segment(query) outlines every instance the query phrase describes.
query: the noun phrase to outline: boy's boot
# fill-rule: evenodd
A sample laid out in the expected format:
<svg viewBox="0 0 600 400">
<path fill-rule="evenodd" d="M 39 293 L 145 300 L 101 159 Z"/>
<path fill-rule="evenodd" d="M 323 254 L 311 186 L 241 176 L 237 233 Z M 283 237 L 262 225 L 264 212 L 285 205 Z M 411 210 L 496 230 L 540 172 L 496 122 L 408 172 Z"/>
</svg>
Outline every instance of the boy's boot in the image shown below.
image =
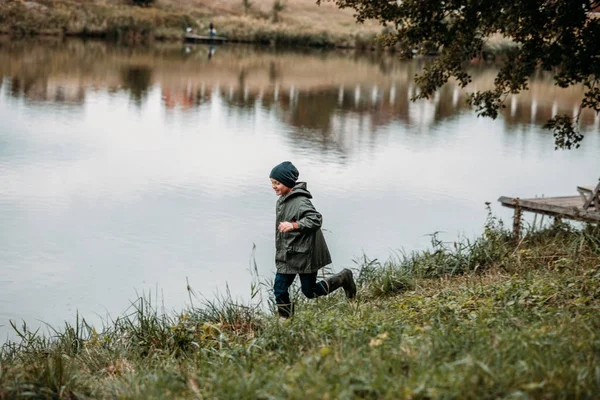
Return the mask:
<svg viewBox="0 0 600 400">
<path fill-rule="evenodd" d="M 276 304 L 277 308 L 278 314 L 281 318 L 283 318 L 287 319 L 293 316 L 294 310 L 294 305 L 295 304 L 292 303 L 288 304 Z"/>
<path fill-rule="evenodd" d="M 352 271 L 348 269 L 343 269 L 342 271 L 326 279 L 328 286 L 328 292 L 330 293 L 341 287 L 343 288 L 348 299 L 354 299 L 356 295 L 356 285 L 354 281 Z"/>
</svg>

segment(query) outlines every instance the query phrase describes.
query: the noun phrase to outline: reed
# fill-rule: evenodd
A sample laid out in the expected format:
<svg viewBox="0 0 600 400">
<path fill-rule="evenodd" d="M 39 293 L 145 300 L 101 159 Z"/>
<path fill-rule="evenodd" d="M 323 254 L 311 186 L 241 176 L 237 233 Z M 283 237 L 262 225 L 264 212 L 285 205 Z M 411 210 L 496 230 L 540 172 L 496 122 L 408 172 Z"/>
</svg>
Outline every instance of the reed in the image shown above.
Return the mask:
<svg viewBox="0 0 600 400">
<path fill-rule="evenodd" d="M 209 23 L 214 21 L 220 35 L 226 35 L 230 41 L 293 46 L 377 48 L 376 34 L 381 30 L 375 22 L 357 26 L 350 14 L 336 8 L 331 4 L 319 7 L 314 2 L 303 0 L 297 3 L 271 2 L 259 1 L 251 3 L 237 2 L 211 2 L 193 1 L 187 2 L 159 1 L 150 7 L 134 6 L 133 2 L 112 0 L 87 2 L 63 0 L 42 0 L 26 2 L 18 0 L 0 1 L 0 32 L 18 37 L 34 35 L 100 37 L 127 43 L 143 43 L 155 40 L 172 41 L 181 41 L 187 28 L 191 28 L 196 32 L 207 32 Z"/>
</svg>

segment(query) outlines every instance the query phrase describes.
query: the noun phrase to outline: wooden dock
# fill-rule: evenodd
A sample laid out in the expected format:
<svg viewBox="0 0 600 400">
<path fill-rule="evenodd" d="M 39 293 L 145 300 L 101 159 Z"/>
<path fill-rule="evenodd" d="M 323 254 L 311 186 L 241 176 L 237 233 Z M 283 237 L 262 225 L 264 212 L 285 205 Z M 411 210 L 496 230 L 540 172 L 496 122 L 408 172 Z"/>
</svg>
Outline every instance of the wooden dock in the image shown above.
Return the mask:
<svg viewBox="0 0 600 400">
<path fill-rule="evenodd" d="M 526 199 L 514 198 L 502 196 L 498 200 L 502 205 L 508 207 L 536 213 L 576 220 L 590 222 L 600 222 L 600 210 L 593 207 L 586 209 L 583 208 L 584 204 L 584 199 L 580 196 L 551 197 L 545 198 L 534 198 Z"/>
<path fill-rule="evenodd" d="M 600 209 L 594 207 L 584 208 L 585 200 L 582 196 L 572 196 L 522 199 L 502 196 L 498 200 L 502 205 L 514 209 L 515 211 L 513 219 L 513 235 L 519 238 L 521 229 L 521 216 L 523 211 L 552 216 L 556 217 L 600 224 Z"/>
<path fill-rule="evenodd" d="M 186 33 L 183 39 L 187 42 L 202 43 L 219 44 L 227 42 L 227 38 L 219 36 L 199 35 L 194 34 L 190 33 Z"/>
</svg>

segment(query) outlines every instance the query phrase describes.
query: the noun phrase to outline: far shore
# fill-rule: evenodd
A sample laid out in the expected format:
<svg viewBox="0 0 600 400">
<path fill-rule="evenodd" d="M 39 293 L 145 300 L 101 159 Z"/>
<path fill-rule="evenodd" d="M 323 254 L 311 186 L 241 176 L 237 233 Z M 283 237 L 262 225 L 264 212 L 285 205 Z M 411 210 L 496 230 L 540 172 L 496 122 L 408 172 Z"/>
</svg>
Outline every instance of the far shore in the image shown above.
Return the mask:
<svg viewBox="0 0 600 400">
<path fill-rule="evenodd" d="M 332 1 L 317 5 L 315 0 L 296 0 L 292 2 L 261 0 L 246 2 L 239 0 L 222 0 L 217 2 L 205 0 L 158 0 L 150 7 L 135 6 L 121 0 L 88 1 L 44 0 L 23 2 L 18 0 L 0 0 L 0 34 L 16 37 L 39 36 L 98 38 L 135 44 L 156 41 L 183 41 L 187 30 L 199 35 L 208 34 L 210 22 L 214 24 L 218 35 L 227 38 L 227 42 L 300 47 L 341 48 L 367 50 L 385 50 L 377 37 L 388 30 L 375 20 L 359 24 L 354 19 L 352 10 L 340 10 Z M 510 40 L 499 37 L 488 40 L 486 51 L 497 52 L 511 45 Z"/>
</svg>

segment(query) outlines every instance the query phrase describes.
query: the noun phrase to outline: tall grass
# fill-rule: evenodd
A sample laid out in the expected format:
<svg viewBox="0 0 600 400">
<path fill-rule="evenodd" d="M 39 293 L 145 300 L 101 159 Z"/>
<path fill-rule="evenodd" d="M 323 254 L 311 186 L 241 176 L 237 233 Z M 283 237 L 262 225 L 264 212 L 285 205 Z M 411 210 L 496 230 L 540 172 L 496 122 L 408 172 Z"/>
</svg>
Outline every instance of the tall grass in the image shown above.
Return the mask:
<svg viewBox="0 0 600 400">
<path fill-rule="evenodd" d="M 229 41 L 294 46 L 330 47 L 380 50 L 387 46 L 385 37 L 394 32 L 389 28 L 382 27 L 377 20 L 368 20 L 358 25 L 349 10 L 341 10 L 332 2 L 323 2 L 318 6 L 314 0 L 297 0 L 286 2 L 279 0 L 220 0 L 163 0 L 159 1 L 139 0 L 40 0 L 35 1 L 5 0 L 0 2 L 0 34 L 9 34 L 15 36 L 38 35 L 100 37 L 135 43 L 157 40 L 182 40 L 186 28 L 191 28 L 200 33 L 208 31 L 209 22 L 214 22 L 220 35 L 228 36 Z M 507 51 L 515 46 L 514 42 L 499 35 L 492 35 L 485 42 L 482 54 L 486 58 L 492 58 Z M 142 4 L 151 3 L 151 7 L 137 7 L 135 3 Z"/>
<path fill-rule="evenodd" d="M 29 4 L 19 1 L 10 1 L 0 4 L 0 33 L 6 33 L 16 36 L 22 36 L 39 34 L 44 35 L 100 37 L 110 38 L 122 41 L 135 42 L 146 41 L 154 39 L 181 39 L 186 27 L 197 27 L 197 21 L 188 14 L 151 8 L 99 3 L 83 4 L 72 2 L 56 0 Z"/>
<path fill-rule="evenodd" d="M 577 228 L 561 223 L 527 231 L 517 242 L 496 219 L 490 217 L 484 234 L 477 239 L 443 243 L 433 234 L 431 250 L 396 256 L 383 263 L 363 257 L 358 263 L 359 296 L 356 302 L 348 302 L 341 293 L 311 301 L 298 300 L 297 312 L 293 319 L 282 322 L 265 310 L 260 300 L 245 304 L 234 301 L 227 294 L 213 301 L 199 301 L 190 289 L 190 306 L 178 314 L 163 313 L 148 295 L 139 297 L 124 314 L 97 331 L 81 318 L 46 337 L 24 325 L 15 328 L 21 340 L 5 344 L 0 353 L 0 398 L 260 398 L 279 399 L 332 398 L 433 399 L 563 398 L 593 399 L 600 389 L 600 233 L 598 227 L 588 226 Z M 252 297 L 259 300 L 260 284 L 253 282 Z"/>
<path fill-rule="evenodd" d="M 229 41 L 294 46 L 373 48 L 378 46 L 376 39 L 379 28 L 359 26 L 341 11 L 331 13 L 336 21 L 335 26 L 320 22 L 322 9 L 315 4 L 296 17 L 285 2 L 274 0 L 270 12 L 264 12 L 257 8 L 250 13 L 250 2 L 239 3 L 239 12 L 222 13 L 218 6 L 212 3 L 200 4 L 191 3 L 160 5 L 165 2 L 158 2 L 156 7 L 137 7 L 128 2 L 110 1 L 99 1 L 83 2 L 63 0 L 40 0 L 36 2 L 24 2 L 16 0 L 0 1 L 0 33 L 16 36 L 42 35 L 65 36 L 101 37 L 122 42 L 135 43 L 157 40 L 182 40 L 187 27 L 200 33 L 207 32 L 209 22 L 215 21 L 220 35 L 226 36 Z"/>
</svg>

